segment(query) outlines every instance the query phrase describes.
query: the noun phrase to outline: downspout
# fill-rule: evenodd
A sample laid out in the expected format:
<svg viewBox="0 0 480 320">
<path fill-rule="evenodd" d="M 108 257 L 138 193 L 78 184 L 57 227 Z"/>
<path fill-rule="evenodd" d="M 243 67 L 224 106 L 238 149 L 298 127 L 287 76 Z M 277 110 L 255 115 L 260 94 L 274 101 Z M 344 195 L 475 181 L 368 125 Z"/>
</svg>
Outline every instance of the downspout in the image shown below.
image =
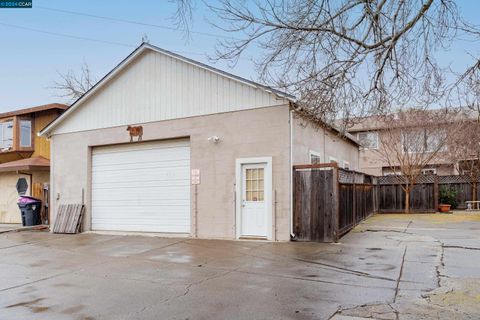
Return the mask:
<svg viewBox="0 0 480 320">
<path fill-rule="evenodd" d="M 356 149 L 357 147 L 357 162 L 355 170 L 360 171 L 360 148 L 357 144 Z"/>
<path fill-rule="evenodd" d="M 324 126 L 323 131 L 323 158 L 324 163 L 327 163 L 331 161 L 327 161 L 326 156 L 326 130 Z"/>
<path fill-rule="evenodd" d="M 52 211 L 56 206 L 59 199 L 59 194 L 57 197 L 54 192 L 56 190 L 54 187 L 55 183 L 54 172 L 54 151 L 52 138 L 51 134 L 46 137 L 50 147 L 50 162 L 49 183 L 48 198 L 49 202 L 48 205 L 49 205 L 48 212 L 48 220 L 50 227 L 51 225 L 50 232 L 53 233 L 53 226 L 52 219 L 53 213 Z"/>
<path fill-rule="evenodd" d="M 289 125 L 290 133 L 290 143 L 289 147 L 290 149 L 289 160 L 290 182 L 290 236 L 293 240 L 295 238 L 295 234 L 293 232 L 293 114 L 294 110 L 290 110 L 289 115 L 289 121 L 290 127 Z"/>
</svg>

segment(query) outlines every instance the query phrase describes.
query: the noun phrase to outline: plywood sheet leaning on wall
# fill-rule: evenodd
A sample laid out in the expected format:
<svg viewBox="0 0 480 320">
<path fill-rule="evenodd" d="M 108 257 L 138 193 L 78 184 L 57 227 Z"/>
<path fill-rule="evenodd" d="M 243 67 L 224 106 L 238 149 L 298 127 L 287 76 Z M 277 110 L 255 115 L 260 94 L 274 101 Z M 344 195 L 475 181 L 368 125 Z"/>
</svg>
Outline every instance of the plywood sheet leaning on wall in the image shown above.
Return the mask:
<svg viewBox="0 0 480 320">
<path fill-rule="evenodd" d="M 80 232 L 81 223 L 85 209 L 84 205 L 80 204 L 65 204 L 59 206 L 58 211 L 53 229 L 53 233 L 59 233 L 74 234 Z"/>
</svg>

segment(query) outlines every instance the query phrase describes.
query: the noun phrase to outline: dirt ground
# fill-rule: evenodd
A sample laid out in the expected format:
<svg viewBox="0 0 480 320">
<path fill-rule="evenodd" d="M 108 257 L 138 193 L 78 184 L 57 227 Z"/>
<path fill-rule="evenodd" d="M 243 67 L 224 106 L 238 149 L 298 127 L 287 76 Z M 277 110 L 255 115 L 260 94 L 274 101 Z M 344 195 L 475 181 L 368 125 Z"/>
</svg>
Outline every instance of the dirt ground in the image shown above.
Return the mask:
<svg viewBox="0 0 480 320">
<path fill-rule="evenodd" d="M 0 319 L 337 319 L 480 319 L 480 213 L 456 213 L 452 215 L 441 214 L 419 215 L 377 215 L 367 220 L 335 244 L 302 243 L 294 242 L 284 243 L 181 239 L 137 236 L 103 235 L 88 233 L 77 235 L 56 235 L 46 232 L 23 231 L 0 234 Z"/>
</svg>

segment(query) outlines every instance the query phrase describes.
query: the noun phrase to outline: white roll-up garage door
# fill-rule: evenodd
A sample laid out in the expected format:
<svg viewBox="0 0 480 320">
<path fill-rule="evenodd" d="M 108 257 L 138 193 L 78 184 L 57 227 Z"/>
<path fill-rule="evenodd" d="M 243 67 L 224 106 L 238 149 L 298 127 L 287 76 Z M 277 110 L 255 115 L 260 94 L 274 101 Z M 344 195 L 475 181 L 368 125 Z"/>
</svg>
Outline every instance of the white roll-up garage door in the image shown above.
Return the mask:
<svg viewBox="0 0 480 320">
<path fill-rule="evenodd" d="M 92 152 L 92 230 L 99 230 L 149 232 L 159 232 L 190 233 L 190 149 L 188 140 L 174 140 L 165 142 L 152 142 L 128 144 L 94 148 Z"/>
</svg>

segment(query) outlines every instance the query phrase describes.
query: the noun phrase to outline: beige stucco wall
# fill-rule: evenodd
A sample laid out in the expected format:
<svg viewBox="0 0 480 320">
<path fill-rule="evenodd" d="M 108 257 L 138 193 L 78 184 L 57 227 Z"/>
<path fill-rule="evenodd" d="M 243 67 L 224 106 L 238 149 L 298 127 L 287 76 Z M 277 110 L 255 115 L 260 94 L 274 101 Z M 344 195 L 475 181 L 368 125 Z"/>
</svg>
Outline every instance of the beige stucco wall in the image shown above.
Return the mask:
<svg viewBox="0 0 480 320">
<path fill-rule="evenodd" d="M 28 183 L 30 184 L 30 176 L 13 172 L 7 172 L 5 173 L 0 173 L 0 223 L 21 223 L 21 217 L 17 202 L 19 198 L 16 188 L 17 180 L 22 177 L 26 178 Z M 32 174 L 32 183 L 49 183 L 49 171 L 33 171 Z M 31 195 L 31 185 L 28 190 L 26 195 Z"/>
<path fill-rule="evenodd" d="M 290 209 L 289 204 L 290 177 L 289 158 L 289 105 L 272 107 L 156 122 L 143 124 L 144 141 L 186 137 L 190 137 L 191 155 L 191 168 L 201 170 L 201 183 L 198 187 L 197 205 L 198 213 L 198 237 L 203 238 L 235 239 L 235 210 L 234 206 L 235 162 L 236 158 L 261 157 L 272 157 L 273 171 L 273 189 L 276 193 L 277 202 L 273 211 L 276 223 L 276 240 L 289 240 Z M 80 203 L 82 199 L 82 188 L 85 192 L 86 212 L 84 222 L 84 230 L 91 230 L 90 181 L 91 149 L 95 146 L 129 142 L 129 136 L 124 126 L 56 135 L 51 137 L 52 149 L 51 174 L 52 223 L 55 218 L 55 210 L 59 203 Z M 210 143 L 207 138 L 214 135 L 221 137 L 218 144 Z M 192 203 L 194 198 L 192 189 Z"/>
<path fill-rule="evenodd" d="M 358 146 L 341 137 L 336 133 L 318 126 L 310 121 L 299 116 L 293 113 L 292 118 L 292 124 L 293 152 L 292 157 L 294 165 L 299 164 L 310 164 L 310 150 L 320 154 L 322 162 L 330 162 L 330 156 L 337 159 L 339 166 L 343 166 L 344 160 L 350 164 L 350 169 L 354 170 L 358 170 L 359 166 L 358 160 L 359 160 Z"/>
</svg>

